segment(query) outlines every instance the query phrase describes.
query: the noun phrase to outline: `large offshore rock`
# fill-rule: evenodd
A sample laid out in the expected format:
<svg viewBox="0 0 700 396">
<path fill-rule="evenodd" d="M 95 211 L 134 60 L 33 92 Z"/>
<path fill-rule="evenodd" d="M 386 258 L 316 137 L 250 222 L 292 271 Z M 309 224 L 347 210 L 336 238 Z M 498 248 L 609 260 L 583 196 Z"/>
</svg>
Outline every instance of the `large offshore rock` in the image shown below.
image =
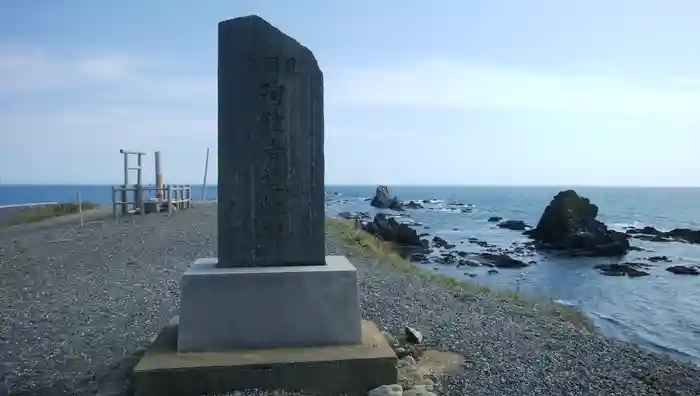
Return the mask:
<svg viewBox="0 0 700 396">
<path fill-rule="evenodd" d="M 404 210 L 402 203 L 397 198 L 390 195 L 388 187 L 383 185 L 381 185 L 376 188 L 375 195 L 372 199 L 370 203 L 371 206 L 382 209 L 390 209 L 398 211 Z"/>
<path fill-rule="evenodd" d="M 524 232 L 537 242 L 537 248 L 544 249 L 565 251 L 573 255 L 596 256 L 618 256 L 626 254 L 630 248 L 628 236 L 623 233 L 608 229 L 606 225 L 596 219 L 599 208 L 588 199 L 580 196 L 573 190 L 566 190 L 558 193 L 545 209 L 538 223 L 537 228 Z"/>
</svg>

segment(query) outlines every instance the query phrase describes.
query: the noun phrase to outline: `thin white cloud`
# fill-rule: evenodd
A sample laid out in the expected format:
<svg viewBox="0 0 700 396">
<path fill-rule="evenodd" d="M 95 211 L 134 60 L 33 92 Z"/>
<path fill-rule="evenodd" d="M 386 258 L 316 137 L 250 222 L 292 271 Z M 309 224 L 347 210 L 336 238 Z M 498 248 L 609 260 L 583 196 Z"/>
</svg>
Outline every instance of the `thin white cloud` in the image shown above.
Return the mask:
<svg viewBox="0 0 700 396">
<path fill-rule="evenodd" d="M 427 61 L 410 64 L 398 64 L 383 68 L 364 68 L 326 67 L 326 98 L 329 106 L 394 106 L 454 109 L 473 109 L 530 110 L 597 115 L 697 117 L 697 105 L 700 101 L 700 86 L 697 79 L 680 76 L 655 77 L 642 81 L 627 80 L 624 76 L 618 78 L 580 75 L 559 75 L 444 61 Z M 175 76 L 166 74 L 167 65 L 156 65 L 141 58 L 126 54 L 112 53 L 74 57 L 62 57 L 33 49 L 0 49 L 0 94 L 22 92 L 49 93 L 59 90 L 68 94 L 82 88 L 93 88 L 98 84 L 102 90 L 95 94 L 109 92 L 112 100 L 123 100 L 125 104 L 143 100 L 166 103 L 175 101 L 195 105 L 216 106 L 216 76 Z"/>
<path fill-rule="evenodd" d="M 134 77 L 135 69 L 135 61 L 131 57 L 120 54 L 111 54 L 81 59 L 77 60 L 74 64 L 70 64 L 80 76 L 85 77 L 91 80 L 111 83 L 116 82 L 124 81 Z"/>
<path fill-rule="evenodd" d="M 0 167 L 4 181 L 15 182 L 37 181 L 42 182 L 98 182 L 118 178 L 119 148 L 148 151 L 164 150 L 176 169 L 181 163 L 176 158 L 187 158 L 191 149 L 204 153 L 206 147 L 216 148 L 216 80 L 206 76 L 181 76 L 167 73 L 167 66 L 142 57 L 117 53 L 89 54 L 81 56 L 57 56 L 36 48 L 0 49 L 0 102 L 9 105 L 0 107 Z M 194 174 L 186 167 L 171 174 L 191 179 Z"/>
<path fill-rule="evenodd" d="M 216 137 L 216 122 L 214 114 L 188 114 L 180 116 L 175 112 L 134 107 L 126 107 L 80 106 L 72 109 L 58 112 L 49 112 L 32 117 L 25 113 L 0 115 L 0 124 L 3 130 L 2 139 L 7 142 L 16 141 L 23 142 L 37 140 L 58 144 L 67 143 L 66 136 L 78 144 L 84 143 L 89 146 L 91 141 L 142 142 L 150 144 L 167 139 L 180 139 L 196 136 Z"/>
<path fill-rule="evenodd" d="M 143 80 L 128 89 L 138 92 L 141 98 L 147 98 L 151 100 L 175 101 L 200 106 L 207 106 L 215 111 L 217 100 L 217 82 L 215 77 L 195 77 L 188 76 L 184 77 L 163 77 L 159 78 L 155 77 L 147 80 Z"/>
<path fill-rule="evenodd" d="M 29 93 L 38 94 L 46 94 L 59 93 L 71 95 L 86 91 L 96 100 L 107 96 L 111 106 L 115 101 L 130 104 L 136 101 L 146 101 L 168 103 L 173 101 L 197 104 L 216 101 L 216 78 L 207 76 L 177 76 L 167 72 L 167 65 L 161 65 L 143 57 L 120 53 L 89 54 L 80 56 L 73 56 L 53 54 L 34 48 L 0 48 L 0 95 Z"/>
<path fill-rule="evenodd" d="M 135 76 L 135 59 L 122 54 L 100 54 L 77 58 L 52 56 L 38 49 L 26 49 L 0 50 L 0 92 L 16 93 L 21 92 L 45 92 L 60 89 L 72 89 L 100 84 L 113 84 L 128 81 Z"/>
<path fill-rule="evenodd" d="M 659 76 L 644 81 L 598 76 L 556 75 L 451 62 L 429 61 L 394 65 L 390 67 L 357 69 L 327 65 L 323 68 L 326 79 L 326 132 L 332 167 L 332 179 L 345 181 L 343 174 L 355 174 L 358 182 L 370 172 L 379 179 L 388 179 L 395 172 L 386 168 L 355 172 L 357 153 L 385 143 L 393 147 L 389 156 L 426 149 L 425 134 L 441 134 L 442 140 L 434 139 L 434 158 L 428 162 L 442 161 L 441 167 L 464 167 L 465 156 L 460 150 L 472 143 L 473 138 L 459 137 L 463 131 L 507 131 L 523 124 L 523 110 L 532 119 L 549 120 L 554 124 L 544 141 L 553 141 L 552 131 L 570 129 L 571 124 L 588 119 L 597 121 L 589 129 L 615 132 L 619 136 L 610 149 L 628 145 L 631 137 L 673 124 L 682 128 L 675 132 L 676 140 L 654 135 L 661 143 L 647 144 L 637 143 L 637 148 L 662 148 L 661 154 L 676 158 L 692 146 L 689 134 L 700 122 L 695 109 L 700 100 L 700 86 L 697 79 Z M 108 171 L 110 180 L 119 178 L 118 149 L 164 150 L 169 158 L 187 158 L 190 151 L 201 152 L 216 145 L 216 75 L 179 75 L 168 73 L 168 64 L 137 56 L 117 53 L 88 54 L 81 56 L 59 56 L 35 49 L 0 49 L 0 103 L 9 104 L 0 109 L 0 169 L 23 169 L 15 181 L 39 180 L 100 181 Z M 476 126 L 466 111 L 462 124 L 457 117 L 434 132 L 427 127 L 426 114 L 437 115 L 436 109 L 458 110 L 501 110 L 503 117 L 517 117 L 512 123 L 500 123 L 494 119 Z M 183 180 L 197 180 L 199 170 L 193 171 L 180 162 L 172 164 L 172 174 L 183 175 Z M 398 119 L 389 119 L 382 110 L 369 117 L 365 107 L 388 107 L 401 107 Z M 46 159 L 70 157 L 83 167 L 79 176 L 71 172 L 80 165 L 50 166 Z M 557 153 L 547 148 L 547 161 L 557 160 Z M 26 142 L 42 142 L 29 150 Z M 545 121 L 525 127 L 535 130 Z M 566 139 L 583 139 L 583 133 Z M 478 155 L 466 156 L 477 162 Z M 423 179 L 433 172 L 425 170 Z M 446 139 L 457 149 L 444 144 Z M 14 176 L 3 174 L 5 180 Z"/>
<path fill-rule="evenodd" d="M 193 168 L 192 157 L 197 158 L 198 165 L 207 147 L 216 151 L 216 124 L 214 116 L 186 114 L 133 107 L 84 107 L 80 106 L 67 111 L 55 112 L 33 116 L 27 113 L 8 115 L 0 114 L 0 168 L 4 182 L 40 182 L 91 183 L 116 182 L 120 180 L 121 157 L 118 150 L 122 149 L 148 152 L 146 181 L 151 181 L 152 151 L 163 150 L 165 158 L 165 164 L 170 182 L 192 182 L 200 179 L 200 166 Z M 214 169 L 210 174 L 214 181 L 217 173 Z"/>
<path fill-rule="evenodd" d="M 695 117 L 700 99 L 700 87 L 696 84 L 678 85 L 683 80 L 670 75 L 666 81 L 657 77 L 651 82 L 627 80 L 623 77 L 617 78 L 595 76 L 542 74 L 518 70 L 477 66 L 452 62 L 433 61 L 404 65 L 383 69 L 341 69 L 328 71 L 327 91 L 330 105 L 386 106 L 404 106 L 459 109 L 545 110 L 564 113 L 569 112 L 597 115 L 658 115 Z"/>
</svg>

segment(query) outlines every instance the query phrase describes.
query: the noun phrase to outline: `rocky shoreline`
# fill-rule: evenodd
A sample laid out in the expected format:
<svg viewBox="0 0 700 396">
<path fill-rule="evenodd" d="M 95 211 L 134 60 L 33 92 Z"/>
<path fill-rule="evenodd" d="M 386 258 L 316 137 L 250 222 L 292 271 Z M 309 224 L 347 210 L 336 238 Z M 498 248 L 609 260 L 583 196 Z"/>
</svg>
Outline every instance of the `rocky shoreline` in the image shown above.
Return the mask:
<svg viewBox="0 0 700 396">
<path fill-rule="evenodd" d="M 433 390 L 438 395 L 623 395 L 691 395 L 700 393 L 700 368 L 691 364 L 681 363 L 664 356 L 646 352 L 632 345 L 612 340 L 578 327 L 559 317 L 541 314 L 523 306 L 517 298 L 510 299 L 498 298 L 486 291 L 468 292 L 441 282 L 403 273 L 387 263 L 391 258 L 379 256 L 363 246 L 362 240 L 347 230 L 352 228 L 349 221 L 346 226 L 328 230 L 329 251 L 347 255 L 361 272 L 363 316 L 370 317 L 393 334 L 403 334 L 406 325 L 419 330 L 424 336 L 419 351 L 446 351 L 463 359 L 458 370 L 427 376 L 434 383 Z M 416 359 L 414 370 L 420 370 L 422 359 Z M 411 351 L 407 365 L 413 363 Z"/>
<path fill-rule="evenodd" d="M 410 211 L 426 209 L 420 202 L 429 204 L 430 200 L 403 202 L 391 195 L 387 186 L 378 186 L 374 197 L 369 200 L 371 206 L 381 209 L 389 209 L 389 213 L 379 213 L 372 218 L 370 214 L 365 212 L 354 213 L 346 212 L 340 213 L 338 218 L 353 219 L 366 231 L 383 241 L 389 242 L 401 256 L 412 262 L 427 264 L 433 263 L 461 267 L 493 267 L 487 274 L 497 274 L 499 268 L 524 268 L 537 263 L 532 257 L 537 253 L 562 255 L 568 257 L 608 257 L 619 259 L 619 263 L 600 265 L 595 267 L 602 275 L 637 277 L 649 275 L 645 270 L 658 263 L 671 263 L 670 258 L 663 256 L 650 256 L 641 261 L 623 261 L 628 252 L 641 249 L 631 244 L 630 239 L 640 239 L 653 242 L 669 242 L 700 243 L 700 231 L 680 228 L 664 232 L 653 227 L 629 228 L 622 232 L 609 229 L 605 224 L 597 220 L 598 207 L 572 190 L 565 190 L 558 193 L 544 210 L 538 224 L 534 227 L 521 220 L 505 219 L 494 215 L 487 220 L 501 228 L 520 232 L 532 240 L 525 243 L 516 243 L 505 249 L 472 237 L 454 242 L 450 242 L 438 236 L 430 237 L 429 232 L 419 232 L 417 226 L 426 230 L 430 227 L 410 220 Z M 700 275 L 700 265 L 673 264 L 667 267 L 666 271 L 679 275 Z M 451 203 L 459 211 L 471 211 L 471 205 L 460 203 Z M 478 251 L 462 248 L 469 245 L 476 246 Z M 465 271 L 466 276 L 476 276 Z"/>
<path fill-rule="evenodd" d="M 129 395 L 129 373 L 147 344 L 178 310 L 180 275 L 195 258 L 216 255 L 216 203 L 206 203 L 168 218 L 164 215 L 137 216 L 123 221 L 99 220 L 88 222 L 82 230 L 74 224 L 56 223 L 52 226 L 34 227 L 27 233 L 23 225 L 0 230 L 0 261 L 3 275 L 0 279 L 0 313 L 13 321 L 0 321 L 1 376 L 14 395 Z M 358 245 L 350 224 L 332 227 L 330 221 L 327 236 L 327 253 L 346 255 L 359 270 L 362 314 L 399 339 L 407 326 L 421 333 L 420 343 L 402 341 L 394 346 L 401 359 L 402 386 L 407 389 L 421 384 L 437 395 L 550 395 L 554 394 L 627 395 L 691 395 L 700 393 L 700 368 L 580 329 L 559 316 L 539 314 L 539 306 L 526 305 L 518 298 L 500 298 L 479 287 L 468 292 L 445 283 L 421 277 L 388 264 L 393 258 L 377 255 L 370 249 Z M 238 396 L 284 394 L 254 390 L 234 393 Z"/>
</svg>

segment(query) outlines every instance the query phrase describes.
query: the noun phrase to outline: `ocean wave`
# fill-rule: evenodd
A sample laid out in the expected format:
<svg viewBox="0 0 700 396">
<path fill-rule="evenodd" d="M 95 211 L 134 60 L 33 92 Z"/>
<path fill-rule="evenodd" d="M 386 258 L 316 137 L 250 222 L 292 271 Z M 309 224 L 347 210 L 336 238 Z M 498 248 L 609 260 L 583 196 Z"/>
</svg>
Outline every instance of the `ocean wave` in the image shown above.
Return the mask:
<svg viewBox="0 0 700 396">
<path fill-rule="evenodd" d="M 651 224 L 639 221 L 635 221 L 633 222 L 620 222 L 607 224 L 608 228 L 612 229 L 617 231 L 624 232 L 629 229 L 640 229 L 647 226 L 653 226 Z M 658 230 L 662 232 L 668 232 L 672 230 L 671 228 L 664 228 L 654 227 Z"/>
<path fill-rule="evenodd" d="M 442 207 L 437 207 L 435 208 L 429 208 L 430 210 L 439 212 L 448 213 L 470 213 L 468 212 L 463 212 L 462 209 L 458 208 Z"/>
<path fill-rule="evenodd" d="M 698 357 L 696 352 L 684 348 L 678 345 L 672 345 L 662 341 L 657 336 L 646 336 L 640 333 L 638 336 L 638 343 L 645 347 L 658 352 L 670 354 L 685 360 L 697 362 Z"/>
<path fill-rule="evenodd" d="M 576 307 L 578 305 L 574 302 L 566 300 L 556 299 L 555 302 L 560 304 L 572 307 Z"/>
<path fill-rule="evenodd" d="M 624 232 L 625 230 L 633 228 L 642 228 L 647 225 L 643 223 L 638 221 L 633 221 L 635 222 L 623 222 L 613 223 L 607 224 L 608 228 L 618 231 Z"/>
<path fill-rule="evenodd" d="M 698 356 L 694 351 L 686 349 L 679 345 L 673 345 L 660 339 L 659 334 L 651 328 L 640 323 L 631 323 L 626 320 L 621 320 L 609 315 L 593 310 L 590 314 L 606 323 L 613 332 L 617 332 L 623 338 L 639 345 L 646 349 L 675 356 L 684 360 L 698 362 Z"/>
<path fill-rule="evenodd" d="M 626 324 L 622 321 L 617 319 L 610 315 L 605 314 L 595 311 L 591 311 L 590 314 L 604 321 L 614 325 L 617 327 L 627 328 Z"/>
<path fill-rule="evenodd" d="M 471 204 L 466 204 L 459 202 L 450 202 L 446 205 L 453 206 L 468 207 L 472 208 L 476 206 L 477 205 Z"/>
<path fill-rule="evenodd" d="M 650 343 L 650 347 L 664 353 L 668 353 L 669 354 L 691 362 L 697 362 L 697 356 L 693 352 L 687 351 L 683 349 L 654 343 Z M 700 364 L 699 362 L 695 364 Z"/>
</svg>

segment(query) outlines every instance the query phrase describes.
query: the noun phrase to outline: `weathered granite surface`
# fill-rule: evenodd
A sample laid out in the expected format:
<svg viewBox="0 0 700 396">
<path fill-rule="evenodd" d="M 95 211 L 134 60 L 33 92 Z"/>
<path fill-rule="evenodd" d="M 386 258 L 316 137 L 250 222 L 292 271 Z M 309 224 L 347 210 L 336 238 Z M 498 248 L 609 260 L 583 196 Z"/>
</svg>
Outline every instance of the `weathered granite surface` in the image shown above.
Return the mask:
<svg viewBox="0 0 700 396">
<path fill-rule="evenodd" d="M 218 251 L 220 267 L 303 265 L 325 265 L 324 218 L 324 156 L 323 75 L 312 52 L 258 16 L 246 16 L 219 23 L 218 130 L 219 169 L 218 178 Z"/>
</svg>

